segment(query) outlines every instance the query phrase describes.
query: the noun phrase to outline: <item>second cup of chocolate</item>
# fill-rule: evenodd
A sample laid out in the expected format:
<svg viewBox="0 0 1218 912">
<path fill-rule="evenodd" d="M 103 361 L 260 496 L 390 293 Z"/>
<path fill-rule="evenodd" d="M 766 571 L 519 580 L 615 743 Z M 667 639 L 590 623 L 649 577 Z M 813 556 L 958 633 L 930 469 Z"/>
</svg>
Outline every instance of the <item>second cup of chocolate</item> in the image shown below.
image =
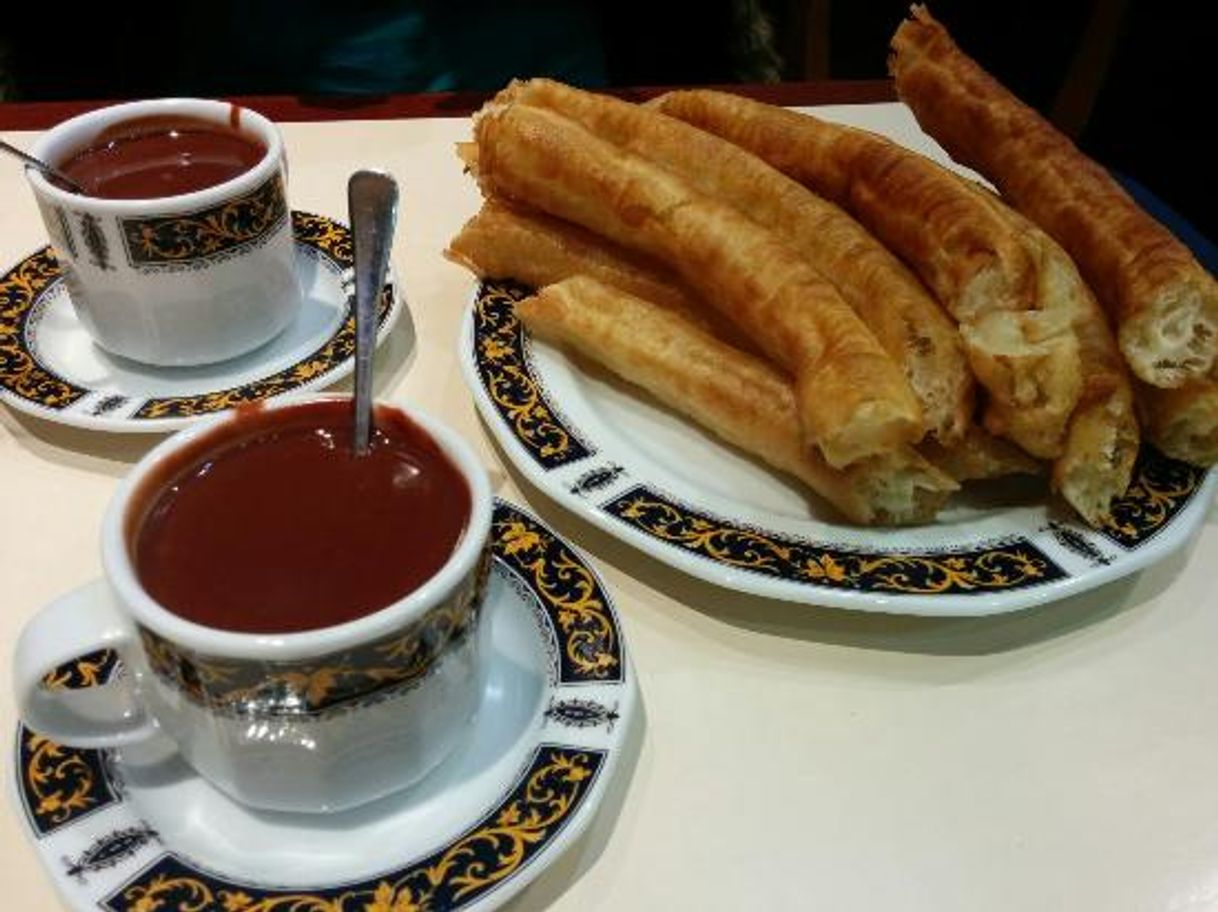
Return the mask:
<svg viewBox="0 0 1218 912">
<path fill-rule="evenodd" d="M 346 809 L 414 783 L 442 761 L 469 731 L 483 691 L 488 624 L 483 621 L 492 502 L 488 479 L 474 455 L 455 433 L 426 415 L 378 405 L 374 444 L 366 456 L 351 452 L 351 399 L 322 396 L 250 408 L 179 433 L 152 450 L 122 482 L 103 524 L 102 556 L 107 586 L 81 589 L 41 609 L 24 630 L 15 655 L 17 699 L 27 725 L 59 742 L 84 747 L 117 746 L 164 734 L 203 777 L 244 804 L 267 809 L 316 812 Z M 102 687 L 78 691 L 48 690 L 41 683 L 56 666 L 103 647 L 117 649 L 129 674 Z"/>
<path fill-rule="evenodd" d="M 272 123 L 255 112 L 225 102 L 190 99 L 161 99 L 121 104 L 93 111 L 59 124 L 41 136 L 31 152 L 84 186 L 84 194 L 61 187 L 31 168 L 27 174 L 56 255 L 64 267 L 71 299 L 82 325 L 103 349 L 126 358 L 158 366 L 201 365 L 240 356 L 269 341 L 294 320 L 301 301 L 286 188 L 286 164 L 282 139 Z"/>
</svg>

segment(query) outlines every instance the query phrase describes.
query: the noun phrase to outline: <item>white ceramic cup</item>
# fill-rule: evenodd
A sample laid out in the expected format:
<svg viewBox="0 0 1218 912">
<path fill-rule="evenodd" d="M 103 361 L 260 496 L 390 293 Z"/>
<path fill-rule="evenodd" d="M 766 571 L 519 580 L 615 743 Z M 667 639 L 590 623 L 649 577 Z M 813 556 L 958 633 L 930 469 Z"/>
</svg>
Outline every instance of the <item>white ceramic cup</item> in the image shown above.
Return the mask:
<svg viewBox="0 0 1218 912">
<path fill-rule="evenodd" d="M 300 633 L 258 634 L 216 629 L 186 620 L 157 603 L 140 583 L 129 550 L 128 514 L 147 499 L 140 485 L 185 448 L 233 418 L 221 415 L 177 433 L 150 451 L 121 482 L 102 523 L 101 550 L 106 586 L 86 586 L 44 607 L 23 629 L 14 657 L 14 680 L 21 717 L 28 727 L 62 744 L 94 748 L 131 744 L 164 733 L 199 774 L 241 803 L 264 809 L 319 812 L 346 809 L 413 784 L 437 765 L 469 729 L 483 690 L 488 625 L 482 622 L 493 500 L 485 471 L 464 440 L 439 422 L 415 411 L 402 409 L 445 452 L 469 485 L 471 510 L 466 529 L 445 565 L 422 586 L 387 607 L 353 621 Z M 47 688 L 47 675 L 72 660 L 105 647 L 117 650 L 127 673 L 104 685 L 75 690 Z M 265 406 L 282 410 L 330 397 L 312 396 Z"/>
<path fill-rule="evenodd" d="M 267 147 L 264 156 L 254 167 L 221 184 L 177 196 L 143 199 L 105 199 L 72 193 L 57 186 L 31 167 L 26 171 L 58 260 L 63 265 L 71 299 L 81 323 L 100 346 L 114 354 L 156 366 L 187 366 L 216 362 L 239 356 L 269 341 L 289 325 L 298 313 L 302 296 L 295 270 L 291 218 L 286 197 L 286 163 L 282 139 L 274 125 L 258 113 L 223 102 L 191 99 L 162 99 L 121 104 L 86 113 L 54 126 L 36 141 L 31 154 L 56 167 L 90 146 L 109 126 L 138 118 L 175 114 L 228 125 L 232 123 Z"/>
</svg>

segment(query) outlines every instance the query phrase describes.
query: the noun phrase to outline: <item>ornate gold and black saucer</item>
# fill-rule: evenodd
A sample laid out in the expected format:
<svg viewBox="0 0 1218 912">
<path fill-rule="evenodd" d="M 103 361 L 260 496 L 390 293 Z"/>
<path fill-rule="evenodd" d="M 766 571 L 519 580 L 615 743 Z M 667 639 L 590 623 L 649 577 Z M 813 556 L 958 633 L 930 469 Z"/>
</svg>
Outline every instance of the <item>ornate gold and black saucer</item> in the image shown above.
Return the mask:
<svg viewBox="0 0 1218 912">
<path fill-rule="evenodd" d="M 164 432 L 180 428 L 195 419 L 245 403 L 328 386 L 351 373 L 354 350 L 354 322 L 350 304 L 352 248 L 348 227 L 328 217 L 296 211 L 292 213 L 298 272 L 304 299 L 298 319 L 275 339 L 251 353 L 218 364 L 187 368 L 157 368 L 110 355 L 94 343 L 76 316 L 63 270 L 48 246 L 21 260 L 0 277 L 0 399 L 10 407 L 54 422 L 96 430 L 120 432 Z M 378 338 L 384 340 L 402 312 L 402 303 L 392 280 L 387 283 L 380 300 Z"/>
<path fill-rule="evenodd" d="M 65 748 L 23 727 L 18 732 L 14 767 L 19 805 L 41 859 L 71 908 L 120 912 L 187 909 L 223 912 L 354 912 L 493 908 L 519 892 L 580 836 L 602 801 L 621 756 L 637 744 L 642 722 L 636 684 L 622 630 L 608 593 L 585 559 L 539 520 L 514 505 L 499 500 L 493 516 L 493 559 L 487 601 L 491 658 L 481 705 L 466 742 L 417 786 L 348 812 L 326 815 L 257 812 L 238 805 L 195 775 L 165 741 L 122 751 Z M 108 651 L 81 657 L 47 677 L 48 687 L 90 687 L 123 673 L 118 656 Z"/>
</svg>

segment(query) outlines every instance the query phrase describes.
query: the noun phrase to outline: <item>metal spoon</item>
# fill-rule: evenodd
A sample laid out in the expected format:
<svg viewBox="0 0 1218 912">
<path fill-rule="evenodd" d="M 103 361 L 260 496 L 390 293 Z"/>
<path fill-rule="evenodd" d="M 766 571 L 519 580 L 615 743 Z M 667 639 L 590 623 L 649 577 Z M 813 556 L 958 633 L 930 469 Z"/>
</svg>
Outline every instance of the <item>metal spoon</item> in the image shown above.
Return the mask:
<svg viewBox="0 0 1218 912">
<path fill-rule="evenodd" d="M 83 195 L 87 195 L 86 189 L 77 182 L 60 171 L 4 141 L 0 139 L 0 149 L 13 155 L 23 161 L 28 167 L 32 167 L 40 171 L 52 182 L 64 188 Z"/>
<path fill-rule="evenodd" d="M 381 171 L 359 170 L 348 181 L 349 212 L 354 248 L 355 314 L 356 347 L 355 354 L 354 448 L 357 455 L 365 455 L 369 449 L 372 426 L 372 362 L 376 339 L 376 306 L 384 281 L 396 223 L 398 198 L 397 184 L 389 174 Z"/>
</svg>

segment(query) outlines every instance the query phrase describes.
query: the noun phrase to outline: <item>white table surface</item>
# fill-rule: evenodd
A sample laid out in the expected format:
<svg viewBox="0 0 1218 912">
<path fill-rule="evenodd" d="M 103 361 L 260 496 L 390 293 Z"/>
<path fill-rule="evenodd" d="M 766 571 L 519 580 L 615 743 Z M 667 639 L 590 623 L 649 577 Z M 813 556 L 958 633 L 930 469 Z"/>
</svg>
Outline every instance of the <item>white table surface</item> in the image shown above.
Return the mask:
<svg viewBox="0 0 1218 912">
<path fill-rule="evenodd" d="M 1135 577 L 1069 601 L 986 619 L 924 619 L 852 613 L 741 596 L 687 578 L 569 516 L 506 467 L 475 414 L 453 355 L 458 326 L 471 286 L 469 276 L 439 255 L 447 240 L 478 206 L 478 194 L 452 153 L 452 144 L 469 136 L 468 120 L 441 119 L 285 125 L 293 207 L 343 217 L 346 176 L 358 166 L 388 167 L 403 187 L 403 215 L 394 261 L 413 314 L 419 345 L 408 353 L 401 323 L 378 367 L 379 395 L 440 413 L 476 444 L 499 494 L 526 505 L 591 556 L 616 597 L 639 678 L 646 721 L 592 829 L 512 904 L 512 909 L 623 909 L 1026 910 L 1197 910 L 1218 908 L 1218 523 L 1212 510 L 1194 547 Z M 0 673 L 8 680 L 12 646 L 25 619 L 50 598 L 100 574 L 97 527 L 116 481 L 158 437 L 100 434 L 68 429 L 0 407 L 0 583 L 2 590 Z M 12 797 L 0 812 L 0 909 L 58 909 L 58 900 L 28 841 Z M 19 166 L 0 167 L 0 263 L 9 264 L 46 242 Z M 826 115 L 876 127 L 922 149 L 931 149 L 900 105 L 823 108 Z M 10 686 L 0 702 L 0 728 L 13 733 L 17 723 Z M 4 137 L 28 148 L 34 135 L 10 132 Z M 12 782 L 12 739 L 2 774 Z"/>
</svg>

